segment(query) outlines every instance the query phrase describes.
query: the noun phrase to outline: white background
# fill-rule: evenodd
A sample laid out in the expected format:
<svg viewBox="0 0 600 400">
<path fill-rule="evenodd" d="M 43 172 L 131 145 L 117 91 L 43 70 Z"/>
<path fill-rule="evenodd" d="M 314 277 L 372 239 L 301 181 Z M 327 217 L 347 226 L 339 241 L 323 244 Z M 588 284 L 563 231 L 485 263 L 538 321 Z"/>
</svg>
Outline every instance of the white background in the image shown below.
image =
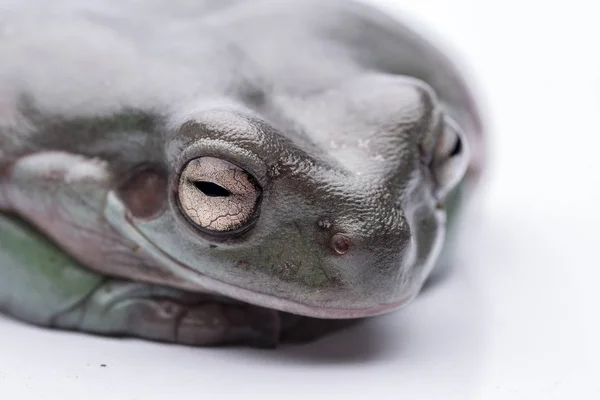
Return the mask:
<svg viewBox="0 0 600 400">
<path fill-rule="evenodd" d="M 419 0 L 375 1 L 426 27 L 464 56 L 479 83 L 490 114 L 492 162 L 482 200 L 479 225 L 466 237 L 461 254 L 462 261 L 447 280 L 424 292 L 411 307 L 309 345 L 269 351 L 246 349 L 197 349 L 130 340 L 105 339 L 78 334 L 47 331 L 0 318 L 0 399 L 81 399 L 274 398 L 320 398 L 340 393 L 349 398 L 411 399 L 600 399 L 600 263 L 598 259 L 600 216 L 600 164 L 597 159 L 600 142 L 600 24 L 594 0 L 546 1 Z"/>
</svg>

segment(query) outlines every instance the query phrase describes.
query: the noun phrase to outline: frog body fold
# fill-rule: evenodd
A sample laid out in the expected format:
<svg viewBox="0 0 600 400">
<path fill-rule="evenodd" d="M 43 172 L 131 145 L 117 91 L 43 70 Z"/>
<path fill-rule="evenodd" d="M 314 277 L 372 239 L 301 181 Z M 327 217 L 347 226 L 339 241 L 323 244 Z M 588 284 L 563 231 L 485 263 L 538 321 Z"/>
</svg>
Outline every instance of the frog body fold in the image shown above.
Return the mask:
<svg viewBox="0 0 600 400">
<path fill-rule="evenodd" d="M 111 335 L 123 335 L 193 345 L 241 344 L 271 347 L 282 341 L 306 340 L 346 324 L 348 320 L 385 313 L 407 305 L 418 293 L 439 258 L 452 217 L 458 213 L 464 192 L 472 187 L 480 171 L 482 127 L 473 96 L 456 66 L 434 46 L 399 22 L 370 7 L 349 1 L 233 1 L 173 2 L 167 11 L 154 1 L 139 10 L 133 1 L 103 1 L 94 7 L 75 4 L 26 11 L 21 5 L 7 8 L 0 47 L 0 308 L 17 317 L 39 325 Z"/>
</svg>

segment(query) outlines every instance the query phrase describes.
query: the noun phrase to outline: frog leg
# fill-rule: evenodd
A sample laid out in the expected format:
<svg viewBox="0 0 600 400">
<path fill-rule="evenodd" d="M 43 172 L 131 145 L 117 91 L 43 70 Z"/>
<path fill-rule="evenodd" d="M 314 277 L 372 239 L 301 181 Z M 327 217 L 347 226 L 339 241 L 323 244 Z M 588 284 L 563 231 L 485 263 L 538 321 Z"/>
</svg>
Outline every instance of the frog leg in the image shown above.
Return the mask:
<svg viewBox="0 0 600 400">
<path fill-rule="evenodd" d="M 15 317 L 41 326 L 82 331 L 106 335 L 128 336 L 189 345 L 211 345 L 242 344 L 261 347 L 275 346 L 279 337 L 279 313 L 206 294 L 188 292 L 157 285 L 146 284 L 111 278 L 84 268 L 23 220 L 9 214 L 0 214 L 0 309 Z"/>
</svg>

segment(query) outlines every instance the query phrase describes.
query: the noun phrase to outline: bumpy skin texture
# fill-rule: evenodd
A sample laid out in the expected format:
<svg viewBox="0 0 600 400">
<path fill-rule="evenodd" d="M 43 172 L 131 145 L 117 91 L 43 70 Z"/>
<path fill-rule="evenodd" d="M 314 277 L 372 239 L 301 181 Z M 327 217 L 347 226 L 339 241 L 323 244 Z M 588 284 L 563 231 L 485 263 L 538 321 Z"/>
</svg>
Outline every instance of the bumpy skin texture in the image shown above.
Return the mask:
<svg viewBox="0 0 600 400">
<path fill-rule="evenodd" d="M 174 1 L 164 10 L 158 2 L 140 2 L 108 0 L 85 5 L 66 1 L 26 8 L 21 4 L 7 6 L 0 19 L 0 210 L 0 306 L 10 314 L 41 325 L 201 345 L 227 344 L 274 345 L 280 340 L 309 338 L 346 324 L 305 318 L 344 319 L 380 314 L 401 307 L 416 296 L 440 253 L 446 228 L 446 201 L 457 202 L 462 189 L 477 176 L 482 127 L 474 101 L 457 68 L 431 45 L 398 22 L 366 6 L 344 1 Z M 198 157 L 220 158 L 248 172 L 261 189 L 260 206 L 247 228 L 235 233 L 212 233 L 194 226 L 180 209 L 177 192 L 183 167 Z M 463 141 L 453 154 L 470 148 L 471 162 L 463 183 L 447 196 L 436 176 L 441 161 L 434 151 L 444 134 Z"/>
</svg>

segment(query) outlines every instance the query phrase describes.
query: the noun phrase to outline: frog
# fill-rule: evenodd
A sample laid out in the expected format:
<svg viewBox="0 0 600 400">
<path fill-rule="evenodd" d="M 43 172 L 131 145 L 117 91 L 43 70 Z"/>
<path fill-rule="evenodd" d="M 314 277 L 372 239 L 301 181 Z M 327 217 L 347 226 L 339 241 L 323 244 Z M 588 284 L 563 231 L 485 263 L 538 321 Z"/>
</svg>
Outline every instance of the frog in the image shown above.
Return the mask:
<svg viewBox="0 0 600 400">
<path fill-rule="evenodd" d="M 466 72 L 446 51 L 405 22 L 372 5 L 353 1 L 296 0 L 287 2 L 256 0 L 145 2 L 106 0 L 89 3 L 58 1 L 49 6 L 28 1 L 5 6 L 0 21 L 0 309 L 4 314 L 35 326 L 107 336 L 134 338 L 191 346 L 247 346 L 272 348 L 284 343 L 313 340 L 354 322 L 409 306 L 439 265 L 482 170 L 483 129 L 482 114 Z"/>
</svg>

